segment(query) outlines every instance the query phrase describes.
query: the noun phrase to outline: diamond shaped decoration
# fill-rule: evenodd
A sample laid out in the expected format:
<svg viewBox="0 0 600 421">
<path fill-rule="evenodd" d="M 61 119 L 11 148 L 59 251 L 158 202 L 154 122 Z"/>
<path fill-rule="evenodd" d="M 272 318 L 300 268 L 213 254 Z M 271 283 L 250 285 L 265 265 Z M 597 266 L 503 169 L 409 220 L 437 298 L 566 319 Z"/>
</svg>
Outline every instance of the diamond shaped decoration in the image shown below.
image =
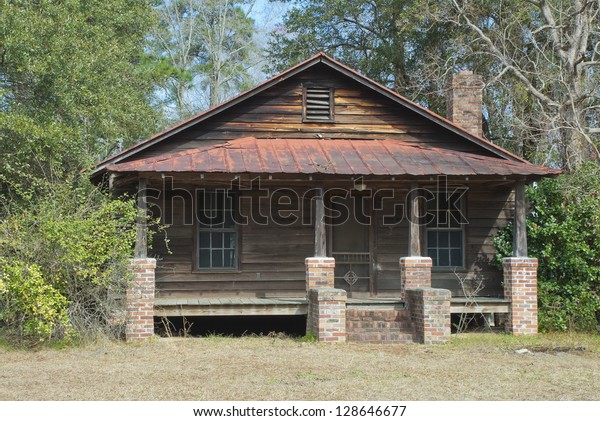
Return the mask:
<svg viewBox="0 0 600 421">
<path fill-rule="evenodd" d="M 357 281 L 359 279 L 357 274 L 351 270 L 344 275 L 344 279 L 350 286 L 354 285 Z"/>
</svg>

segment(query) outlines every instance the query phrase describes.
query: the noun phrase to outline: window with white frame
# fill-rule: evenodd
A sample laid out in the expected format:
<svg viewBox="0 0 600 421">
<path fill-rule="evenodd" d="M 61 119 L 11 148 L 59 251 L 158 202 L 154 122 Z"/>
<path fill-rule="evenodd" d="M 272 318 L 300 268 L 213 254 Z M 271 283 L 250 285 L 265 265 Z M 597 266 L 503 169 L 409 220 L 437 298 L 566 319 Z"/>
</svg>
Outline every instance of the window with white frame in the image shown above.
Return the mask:
<svg viewBox="0 0 600 421">
<path fill-rule="evenodd" d="M 433 199 L 427 202 L 427 211 L 430 216 L 430 220 L 426 228 L 426 242 L 428 256 L 432 258 L 432 263 L 434 267 L 448 268 L 453 267 L 464 267 L 464 227 L 466 222 L 463 211 L 464 209 L 464 189 L 457 189 L 451 192 L 437 192 L 433 193 Z"/>
<path fill-rule="evenodd" d="M 237 228 L 234 218 L 234 197 L 225 189 L 207 190 L 202 189 L 197 192 L 197 218 L 198 224 L 197 247 L 197 269 L 237 269 L 237 249 L 238 239 Z"/>
</svg>

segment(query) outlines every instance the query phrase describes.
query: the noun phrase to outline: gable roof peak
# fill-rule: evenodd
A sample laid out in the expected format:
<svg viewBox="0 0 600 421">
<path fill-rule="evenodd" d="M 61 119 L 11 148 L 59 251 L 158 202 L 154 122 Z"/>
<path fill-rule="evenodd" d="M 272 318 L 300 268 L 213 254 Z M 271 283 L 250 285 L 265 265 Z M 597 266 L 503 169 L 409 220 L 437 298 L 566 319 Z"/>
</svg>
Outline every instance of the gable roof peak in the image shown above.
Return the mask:
<svg viewBox="0 0 600 421">
<path fill-rule="evenodd" d="M 98 163 L 92 177 L 97 176 L 105 171 L 108 165 L 115 164 L 200 122 L 226 110 L 239 103 L 320 63 L 324 64 L 364 86 L 392 100 L 426 118 L 444 128 L 451 131 L 491 152 L 498 157 L 513 161 L 528 162 L 522 158 L 496 145 L 481 137 L 467 131 L 463 128 L 420 105 L 406 98 L 394 91 L 370 79 L 321 51 L 311 57 L 268 79 L 248 90 L 222 103 L 189 118 L 146 139 Z"/>
</svg>

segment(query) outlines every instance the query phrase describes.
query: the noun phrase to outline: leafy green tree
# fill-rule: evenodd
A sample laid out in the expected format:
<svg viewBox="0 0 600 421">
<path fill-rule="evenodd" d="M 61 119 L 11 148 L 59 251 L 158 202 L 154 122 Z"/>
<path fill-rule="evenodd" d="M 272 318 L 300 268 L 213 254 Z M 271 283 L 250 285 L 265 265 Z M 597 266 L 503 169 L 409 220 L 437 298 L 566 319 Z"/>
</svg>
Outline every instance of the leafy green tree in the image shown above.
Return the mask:
<svg viewBox="0 0 600 421">
<path fill-rule="evenodd" d="M 136 211 L 133 201 L 112 200 L 89 182 L 86 171 L 95 162 L 156 131 L 161 116 L 151 105 L 157 75 L 145 49 L 148 34 L 157 20 L 150 0 L 0 0 L 0 332 L 6 337 L 22 341 L 77 336 L 106 332 L 118 333 L 122 323 L 123 292 L 128 278 L 127 263 L 132 254 Z"/>
<path fill-rule="evenodd" d="M 80 171 L 95 162 L 155 131 L 159 117 L 148 101 L 153 91 L 153 81 L 142 60 L 147 33 L 154 23 L 154 14 L 149 0 L 58 0 L 54 1 L 0 0 L 0 181 L 2 205 L 7 207 L 12 199 L 26 200 L 36 193 L 41 185 L 38 180 L 60 180 L 67 174 Z"/>
<path fill-rule="evenodd" d="M 600 2 L 596 0 L 479 0 L 473 1 L 453 0 L 440 3 L 442 7 L 434 19 L 447 23 L 451 23 L 465 34 L 462 53 L 467 58 L 476 56 L 488 60 L 496 75 L 488 80 L 500 87 L 505 83 L 510 99 L 510 108 L 504 108 L 511 118 L 512 126 L 517 128 L 514 139 L 525 138 L 525 152 L 534 145 L 535 149 L 533 157 L 540 161 L 555 163 L 565 168 L 573 168 L 587 160 L 600 160 L 600 122 L 599 117 L 600 87 Z"/>
<path fill-rule="evenodd" d="M 414 100 L 418 101 L 438 112 L 444 113 L 445 101 L 443 96 L 444 68 L 431 66 L 432 58 L 449 59 L 455 45 L 447 40 L 452 38 L 451 25 L 432 21 L 426 13 L 428 0 L 323 0 L 289 0 L 291 8 L 284 18 L 282 25 L 274 31 L 268 49 L 269 65 L 268 69 L 271 73 L 280 71 L 321 51 L 360 71 L 367 76 Z"/>
<path fill-rule="evenodd" d="M 178 121 L 196 113 L 201 109 L 214 106 L 231 96 L 250 87 L 252 80 L 249 70 L 253 63 L 253 59 L 256 48 L 254 37 L 255 31 L 254 21 L 247 14 L 252 1 L 244 0 L 164 0 L 156 7 L 161 21 L 152 36 L 150 45 L 161 72 L 166 76 L 159 85 L 161 89 L 159 96 L 170 111 L 170 120 Z"/>
<path fill-rule="evenodd" d="M 539 321 L 541 330 L 569 330 L 594 331 L 600 315 L 600 165 L 589 161 L 571 174 L 562 175 L 556 179 L 546 179 L 526 191 L 530 206 L 527 219 L 529 255 L 539 259 L 538 283 Z M 498 252 L 497 261 L 512 254 L 512 227 L 507 227 L 500 232 L 495 241 Z"/>
<path fill-rule="evenodd" d="M 292 7 L 273 36 L 268 53 L 272 64 L 269 70 L 279 71 L 321 50 L 359 70 L 366 75 L 441 114 L 445 115 L 444 83 L 453 72 L 466 68 L 483 76 L 486 83 L 484 94 L 484 133 L 487 138 L 538 163 L 572 168 L 587 160 L 599 160 L 600 128 L 600 67 L 599 32 L 600 4 L 597 0 L 545 0 L 537 1 L 515 0 L 438 1 L 422 0 L 288 0 Z"/>
</svg>

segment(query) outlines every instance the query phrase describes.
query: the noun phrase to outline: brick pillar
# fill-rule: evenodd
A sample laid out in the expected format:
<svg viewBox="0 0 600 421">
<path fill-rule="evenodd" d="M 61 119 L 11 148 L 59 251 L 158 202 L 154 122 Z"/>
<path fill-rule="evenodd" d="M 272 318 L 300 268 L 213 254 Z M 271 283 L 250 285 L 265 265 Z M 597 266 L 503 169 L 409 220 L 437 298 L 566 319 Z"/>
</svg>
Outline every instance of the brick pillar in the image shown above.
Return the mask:
<svg viewBox="0 0 600 421">
<path fill-rule="evenodd" d="M 346 342 L 346 306 L 347 294 L 343 289 L 322 288 L 320 289 L 310 289 L 308 298 L 307 332 L 313 332 L 319 342 L 335 343 L 336 342 Z"/>
<path fill-rule="evenodd" d="M 429 257 L 400 257 L 401 283 L 400 288 L 402 297 L 405 297 L 405 291 L 408 289 L 423 288 L 431 288 L 431 275 L 432 259 Z"/>
<path fill-rule="evenodd" d="M 537 272 L 538 262 L 537 258 L 519 257 L 503 258 L 504 284 L 504 296 L 511 301 L 506 331 L 515 335 L 532 335 L 537 334 L 538 330 L 537 303 Z"/>
<path fill-rule="evenodd" d="M 311 289 L 326 288 L 334 288 L 334 279 L 335 259 L 331 257 L 310 257 L 305 259 L 306 271 L 306 287 L 308 293 Z"/>
<path fill-rule="evenodd" d="M 449 290 L 433 288 L 406 289 L 406 299 L 413 323 L 415 335 L 415 341 L 424 344 L 435 344 L 448 342 L 451 332 L 450 307 L 451 294 Z"/>
<path fill-rule="evenodd" d="M 126 341 L 137 341 L 149 338 L 154 335 L 154 323 L 153 319 L 154 311 L 155 273 L 156 259 L 152 258 L 133 258 L 130 263 L 130 267 L 133 273 L 133 278 L 128 287 L 126 294 Z"/>
</svg>

